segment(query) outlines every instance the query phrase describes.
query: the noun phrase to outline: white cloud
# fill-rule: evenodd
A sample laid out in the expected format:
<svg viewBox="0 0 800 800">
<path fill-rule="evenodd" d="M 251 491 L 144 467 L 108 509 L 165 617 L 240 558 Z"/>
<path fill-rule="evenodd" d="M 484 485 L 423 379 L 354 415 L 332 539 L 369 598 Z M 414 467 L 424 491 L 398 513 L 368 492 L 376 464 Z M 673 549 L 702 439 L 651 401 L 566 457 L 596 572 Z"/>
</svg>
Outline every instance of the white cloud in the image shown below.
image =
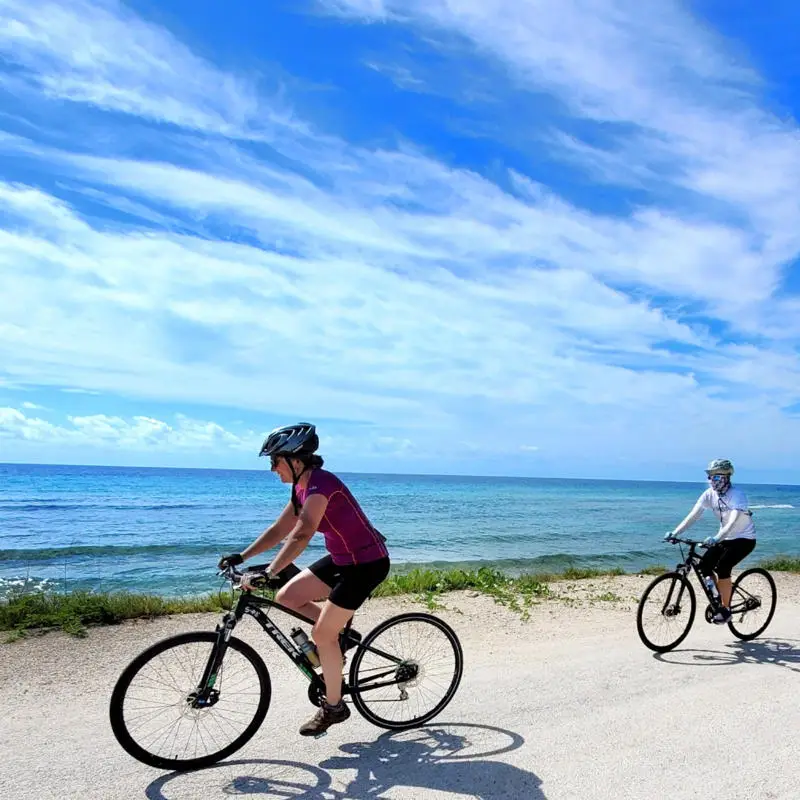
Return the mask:
<svg viewBox="0 0 800 800">
<path fill-rule="evenodd" d="M 30 418 L 17 409 L 6 407 L 0 409 L 0 436 L 7 438 L 16 438 L 36 442 L 44 441 L 58 437 L 59 428 L 39 418 Z"/>
<path fill-rule="evenodd" d="M 0 276 L 0 364 L 10 380 L 179 403 L 214 403 L 276 414 L 367 423 L 357 445 L 409 456 L 453 446 L 453 452 L 520 452 L 530 440 L 544 453 L 609 453 L 613 458 L 652 440 L 664 454 L 726 441 L 749 453 L 754 432 L 784 431 L 778 450 L 799 435 L 779 409 L 800 399 L 800 370 L 794 348 L 800 329 L 774 323 L 776 307 L 792 314 L 793 300 L 775 300 L 785 260 L 799 251 L 795 130 L 758 109 L 756 75 L 732 63 L 722 46 L 676 6 L 662 5 L 643 17 L 632 3 L 479 2 L 337 3 L 338 13 L 402 16 L 422 28 L 454 31 L 473 43 L 472 55 L 499 60 L 514 78 L 498 94 L 520 86 L 556 96 L 575 117 L 611 123 L 612 143 L 601 148 L 567 133 L 537 130 L 530 139 L 591 168 L 607 182 L 645 187 L 653 199 L 616 216 L 566 199 L 553 188 L 510 170 L 492 177 L 448 165 L 408 143 L 393 150 L 357 147 L 317 132 L 259 93 L 255 84 L 199 58 L 167 32 L 112 4 L 49 4 L 46 9 L 0 0 L 8 25 L 0 37 L 0 51 L 18 67 L 13 90 L 25 98 L 49 96 L 229 137 L 270 137 L 280 157 L 260 160 L 232 142 L 160 131 L 161 161 L 134 159 L 108 137 L 102 157 L 1 136 L 0 148 L 36 163 L 61 182 L 52 191 L 0 182 Z M 95 416 L 73 418 L 58 430 L 92 442 L 123 441 L 128 446 L 236 446 L 215 424 Z M 132 214 L 149 227 L 122 226 L 81 214 L 86 197 Z M 50 422 L 11 415 L 6 424 L 29 438 L 48 435 Z M 511 440 L 495 438 L 497 420 L 509 420 Z M 731 345 L 726 334 L 745 340 L 757 329 L 756 343 Z M 177 234 L 181 222 L 197 236 Z M 168 161 L 180 146 L 180 165 Z"/>
<path fill-rule="evenodd" d="M 472 44 L 474 56 L 497 59 L 513 77 L 497 87 L 498 98 L 510 97 L 516 113 L 511 130 L 540 149 L 543 137 L 534 117 L 519 112 L 525 101 L 513 93 L 517 86 L 555 96 L 575 118 L 602 123 L 606 144 L 596 145 L 559 132 L 549 139 L 559 141 L 595 175 L 613 183 L 645 185 L 659 197 L 671 192 L 667 210 L 634 213 L 629 221 L 641 232 L 641 250 L 629 253 L 624 266 L 600 274 L 638 278 L 668 291 L 691 292 L 737 309 L 715 308 L 728 319 L 756 300 L 765 300 L 780 281 L 784 262 L 800 252 L 800 199 L 793 189 L 800 179 L 800 138 L 794 122 L 779 119 L 758 106 L 761 80 L 754 70 L 735 58 L 725 42 L 696 21 L 681 3 L 671 2 L 643 5 L 633 0 L 493 0 L 388 0 L 371 8 L 356 0 L 335 3 L 338 14 L 350 9 L 358 18 L 387 19 L 418 27 L 424 35 L 437 31 L 456 33 Z M 741 297 L 719 297 L 708 284 L 728 282 L 739 289 Z M 591 253 L 606 243 L 591 229 L 583 241 Z M 728 281 L 714 280 L 723 269 Z M 607 227 L 611 243 L 614 226 Z"/>
<path fill-rule="evenodd" d="M 18 382 L 81 383 L 91 389 L 177 402 L 211 402 L 296 417 L 338 418 L 371 423 L 370 434 L 358 441 L 364 455 L 377 452 L 374 430 L 398 429 L 383 452 L 431 454 L 446 443 L 451 455 L 469 449 L 449 443 L 455 434 L 487 454 L 508 448 L 480 418 L 513 417 L 515 438 L 534 438 L 545 452 L 580 452 L 588 440 L 596 448 L 669 430 L 659 450 L 697 447 L 720 436 L 738 437 L 744 446 L 751 437 L 753 413 L 777 423 L 770 410 L 797 397 L 800 375 L 791 358 L 765 358 L 763 349 L 733 347 L 674 321 L 660 311 L 606 287 L 585 273 L 572 270 L 517 270 L 491 280 L 439 271 L 412 275 L 353 260 L 326 258 L 300 260 L 239 245 L 174 236 L 101 233 L 87 227 L 68 250 L 40 238 L 5 239 L 7 263 L 28 266 L 22 279 L 9 278 L 19 307 L 6 309 L 4 318 L 20 335 L 7 335 L 3 362 Z M 160 428 L 140 420 L 128 438 L 173 442 Z M 116 435 L 114 423 L 93 417 L 94 440 Z M 682 354 L 657 349 L 663 339 L 683 344 L 691 352 Z M 54 262 L 62 270 L 56 283 L 45 269 Z"/>
<path fill-rule="evenodd" d="M 178 414 L 174 425 L 161 420 L 137 415 L 131 419 L 100 414 L 68 417 L 67 424 L 54 424 L 37 417 L 28 416 L 16 408 L 0 408 L 0 438 L 23 440 L 34 443 L 105 448 L 111 447 L 134 451 L 158 449 L 171 452 L 198 449 L 234 449 L 247 450 L 253 448 L 254 435 L 240 436 L 226 430 L 216 423 L 196 420 Z"/>
<path fill-rule="evenodd" d="M 220 338 L 222 361 L 214 351 L 199 357 L 220 379 L 211 382 L 232 401 L 249 395 L 258 403 L 257 387 L 275 374 L 295 374 L 299 365 L 324 386 L 354 384 L 353 391 L 461 394 L 465 391 L 481 396 L 532 401 L 547 394 L 547 378 L 563 370 L 568 376 L 595 346 L 629 353 L 650 352 L 652 343 L 668 339 L 702 346 L 705 338 L 641 302 L 635 302 L 579 271 L 515 270 L 495 279 L 456 276 L 443 270 L 414 275 L 398 273 L 329 252 L 317 259 L 297 260 L 238 245 L 200 242 L 185 237 L 100 234 L 80 225 L 77 219 L 66 222 L 73 248 L 66 252 L 57 243 L 64 225 L 60 206 L 52 232 L 55 242 L 14 235 L 0 238 L 0 251 L 8 264 L 30 264 L 23 278 L 9 278 L 25 305 L 8 309 L 9 343 L 6 360 L 13 374 L 32 360 L 78 366 L 77 359 L 96 372 L 94 388 L 131 390 L 128 378 L 147 381 L 142 390 L 160 396 L 195 391 L 199 382 L 204 393 L 215 391 L 201 375 L 170 353 L 170 334 L 136 325 L 141 315 Z M 60 314 L 56 326 L 67 326 L 71 336 L 57 336 L 51 322 L 54 285 L 44 265 L 57 261 L 61 269 L 58 292 L 63 303 L 82 312 L 69 319 Z M 633 403 L 649 377 L 593 363 L 582 368 L 585 376 L 602 372 L 627 385 Z M 252 389 L 242 395 L 240 377 L 223 378 L 224 363 L 233 352 L 240 368 L 256 370 L 270 349 L 270 372 L 250 376 Z M 315 346 L 307 351 L 292 346 L 306 331 L 314 333 Z M 49 202 L 32 204 L 41 225 Z M 23 332 L 33 313 L 39 337 Z M 658 381 L 679 386 L 685 379 L 667 374 Z M 342 375 L 341 358 L 345 353 L 354 376 Z M 160 375 L 171 372 L 183 380 L 165 382 Z M 145 275 L 138 266 L 147 262 L 153 271 Z M 64 380 L 67 375 L 61 370 L 48 380 Z M 117 373 L 105 369 L 113 357 Z M 124 320 L 124 337 L 115 334 Z M 13 354 L 23 347 L 24 359 Z M 226 297 L 226 287 L 237 290 Z"/>
<path fill-rule="evenodd" d="M 0 0 L 0 53 L 19 70 L 6 77 L 7 89 L 40 92 L 47 96 L 139 116 L 192 129 L 245 137 L 270 137 L 278 127 L 293 126 L 290 116 L 277 109 L 277 97 L 265 104 L 250 82 L 218 69 L 194 53 L 162 27 L 145 22 L 121 3 L 83 0 L 32 3 L 25 0 Z"/>
<path fill-rule="evenodd" d="M 425 91 L 426 87 L 425 81 L 415 76 L 410 68 L 399 65 L 388 63 L 383 63 L 375 60 L 365 61 L 365 66 L 388 77 L 399 87 L 406 90 L 417 91 Z"/>
</svg>

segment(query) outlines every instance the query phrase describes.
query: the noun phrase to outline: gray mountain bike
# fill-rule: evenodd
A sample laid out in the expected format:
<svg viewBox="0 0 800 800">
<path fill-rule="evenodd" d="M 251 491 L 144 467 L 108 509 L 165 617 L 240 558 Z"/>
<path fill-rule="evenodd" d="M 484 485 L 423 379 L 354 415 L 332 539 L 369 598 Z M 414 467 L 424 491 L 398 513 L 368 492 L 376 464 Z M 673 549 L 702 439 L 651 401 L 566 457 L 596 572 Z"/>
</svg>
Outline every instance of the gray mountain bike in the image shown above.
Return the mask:
<svg viewBox="0 0 800 800">
<path fill-rule="evenodd" d="M 308 700 L 319 707 L 326 691 L 320 668 L 269 617 L 274 608 L 309 626 L 311 621 L 271 599 L 242 589 L 231 611 L 227 612 L 214 630 L 183 633 L 157 642 L 133 659 L 120 676 L 111 695 L 109 711 L 112 731 L 125 751 L 139 761 L 159 769 L 188 770 L 206 767 L 233 754 L 254 736 L 265 718 L 271 701 L 271 681 L 267 666 L 253 647 L 231 634 L 246 613 L 256 620 L 268 636 L 308 680 Z M 412 612 L 394 616 L 380 623 L 361 641 L 348 624 L 340 636 L 343 651 L 354 650 L 348 679 L 342 683 L 343 698 L 351 702 L 364 718 L 380 728 L 399 730 L 420 726 L 437 716 L 453 699 L 463 674 L 463 653 L 458 637 L 449 625 L 431 614 Z M 239 589 L 243 573 L 230 566 L 221 572 L 234 590 Z"/>
<path fill-rule="evenodd" d="M 672 536 L 668 542 L 689 545 L 688 553 L 672 572 L 668 572 L 653 580 L 642 595 L 637 609 L 637 629 L 642 642 L 649 648 L 657 652 L 666 652 L 678 646 L 688 635 L 695 617 L 697 600 L 689 578 L 693 571 L 709 602 L 705 610 L 705 621 L 710 623 L 720 607 L 719 602 L 706 586 L 698 567 L 701 557 L 696 551 L 702 542 Z M 764 568 L 756 567 L 743 571 L 733 583 L 730 606 L 731 616 L 727 626 L 738 639 L 751 640 L 760 635 L 770 623 L 775 612 L 777 593 L 774 579 Z"/>
</svg>

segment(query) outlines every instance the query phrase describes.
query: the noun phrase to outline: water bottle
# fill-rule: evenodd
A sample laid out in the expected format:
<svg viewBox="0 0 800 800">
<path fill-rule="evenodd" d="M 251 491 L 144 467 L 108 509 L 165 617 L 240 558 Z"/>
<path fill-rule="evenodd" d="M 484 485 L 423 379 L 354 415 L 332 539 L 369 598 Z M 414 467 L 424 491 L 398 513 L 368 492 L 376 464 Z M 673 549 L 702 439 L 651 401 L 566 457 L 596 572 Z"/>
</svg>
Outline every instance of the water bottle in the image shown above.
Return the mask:
<svg viewBox="0 0 800 800">
<path fill-rule="evenodd" d="M 719 601 L 719 594 L 714 580 L 711 576 L 707 576 L 704 580 L 705 585 L 712 597 L 714 601 Z"/>
<path fill-rule="evenodd" d="M 315 645 L 308 638 L 304 631 L 298 628 L 293 628 L 290 634 L 292 639 L 306 656 L 314 667 L 318 667 L 320 664 L 319 657 Z"/>
</svg>

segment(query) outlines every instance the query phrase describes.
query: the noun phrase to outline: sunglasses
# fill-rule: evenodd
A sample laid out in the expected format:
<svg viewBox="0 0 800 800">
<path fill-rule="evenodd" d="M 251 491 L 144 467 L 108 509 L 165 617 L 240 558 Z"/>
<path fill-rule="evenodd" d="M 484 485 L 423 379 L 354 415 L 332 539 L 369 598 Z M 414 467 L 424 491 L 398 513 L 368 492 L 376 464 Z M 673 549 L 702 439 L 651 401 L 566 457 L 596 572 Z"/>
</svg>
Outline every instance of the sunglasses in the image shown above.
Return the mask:
<svg viewBox="0 0 800 800">
<path fill-rule="evenodd" d="M 729 476 L 721 474 L 715 474 L 711 475 L 706 475 L 708 480 L 713 482 L 717 482 L 729 477 Z"/>
<path fill-rule="evenodd" d="M 270 465 L 272 470 L 274 470 L 277 466 L 279 462 L 281 457 L 276 455 L 271 455 L 270 458 Z"/>
</svg>

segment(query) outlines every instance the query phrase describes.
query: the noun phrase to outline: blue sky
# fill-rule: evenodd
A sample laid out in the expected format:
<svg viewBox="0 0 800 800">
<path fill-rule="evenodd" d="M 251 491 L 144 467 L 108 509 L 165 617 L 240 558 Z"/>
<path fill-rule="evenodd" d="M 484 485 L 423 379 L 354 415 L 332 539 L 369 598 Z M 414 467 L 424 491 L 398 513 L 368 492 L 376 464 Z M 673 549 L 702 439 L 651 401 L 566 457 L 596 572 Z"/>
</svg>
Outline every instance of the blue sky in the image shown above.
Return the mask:
<svg viewBox="0 0 800 800">
<path fill-rule="evenodd" d="M 0 1 L 0 461 L 254 467 L 262 435 L 284 421 L 315 420 L 331 468 L 362 471 L 695 479 L 708 458 L 732 457 L 743 481 L 800 482 L 800 129 L 797 122 L 800 61 L 793 37 L 800 14 L 790 3 L 707 0 L 693 4 L 620 0 L 312 0 L 274 3 Z"/>
</svg>

